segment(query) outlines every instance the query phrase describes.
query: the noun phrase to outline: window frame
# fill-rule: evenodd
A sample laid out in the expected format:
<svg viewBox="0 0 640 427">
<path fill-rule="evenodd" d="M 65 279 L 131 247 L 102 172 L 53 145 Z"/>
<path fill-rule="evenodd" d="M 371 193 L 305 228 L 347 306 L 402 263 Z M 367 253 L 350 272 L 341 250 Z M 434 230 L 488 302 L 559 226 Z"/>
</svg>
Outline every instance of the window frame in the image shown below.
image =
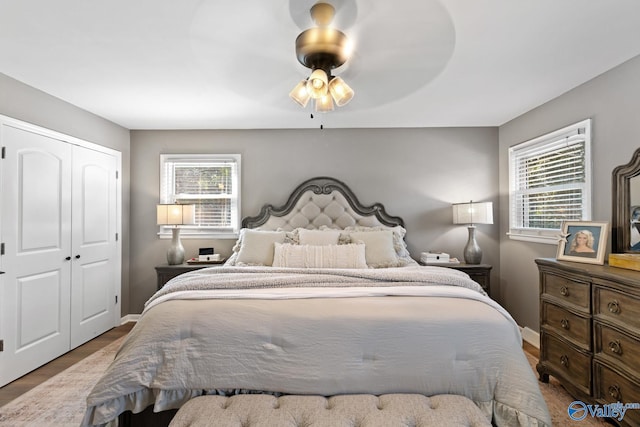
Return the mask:
<svg viewBox="0 0 640 427">
<path fill-rule="evenodd" d="M 508 153 L 509 173 L 509 203 L 508 207 L 509 223 L 509 230 L 508 235 L 510 239 L 524 241 L 556 245 L 561 231 L 561 225 L 557 228 L 547 228 L 525 227 L 517 223 L 514 213 L 516 204 L 515 197 L 519 190 L 516 172 L 516 159 L 525 157 L 521 154 L 557 145 L 560 141 L 574 138 L 578 135 L 583 135 L 584 141 L 584 172 L 585 176 L 584 183 L 580 186 L 582 190 L 582 220 L 589 221 L 592 215 L 592 177 L 591 134 L 591 119 L 586 119 L 579 122 L 527 141 L 511 146 Z"/>
<path fill-rule="evenodd" d="M 235 174 L 232 174 L 232 188 L 234 192 L 230 198 L 232 205 L 231 219 L 232 223 L 230 229 L 192 225 L 180 226 L 180 236 L 184 239 L 234 239 L 238 238 L 241 225 L 241 154 L 160 154 L 160 178 L 159 203 L 166 204 L 175 203 L 177 197 L 170 188 L 175 184 L 167 182 L 171 179 L 167 174 L 167 164 L 183 162 L 204 163 L 209 161 L 213 163 L 228 162 L 235 165 Z M 158 236 L 162 239 L 172 238 L 172 226 L 164 226 L 158 225 Z M 189 197 L 194 200 L 198 197 Z"/>
</svg>

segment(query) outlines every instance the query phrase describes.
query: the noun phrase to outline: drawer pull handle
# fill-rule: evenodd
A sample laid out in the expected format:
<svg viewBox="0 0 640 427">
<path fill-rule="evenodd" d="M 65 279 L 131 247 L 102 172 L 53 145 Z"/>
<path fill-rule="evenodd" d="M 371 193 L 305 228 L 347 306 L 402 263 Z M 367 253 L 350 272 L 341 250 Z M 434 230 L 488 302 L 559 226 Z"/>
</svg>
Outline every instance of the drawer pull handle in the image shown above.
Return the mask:
<svg viewBox="0 0 640 427">
<path fill-rule="evenodd" d="M 569 290 L 566 286 L 562 286 L 560 289 L 560 294 L 563 296 L 569 296 Z"/>
<path fill-rule="evenodd" d="M 611 397 L 615 400 L 617 401 L 621 401 L 622 399 L 620 388 L 619 386 L 614 384 L 608 387 L 608 392 L 610 396 Z"/>
<path fill-rule="evenodd" d="M 562 318 L 560 322 L 562 328 L 566 330 L 569 330 L 570 326 L 569 324 L 569 320 L 565 318 Z"/>
<path fill-rule="evenodd" d="M 607 305 L 609 312 L 616 314 L 620 313 L 620 305 L 618 301 L 616 300 L 610 301 Z"/>
<path fill-rule="evenodd" d="M 569 366 L 569 359 L 567 355 L 562 355 L 560 359 L 560 364 L 566 368 L 570 367 Z"/>
<path fill-rule="evenodd" d="M 609 342 L 609 347 L 610 351 L 618 355 L 621 355 L 623 351 L 622 350 L 621 344 L 619 340 L 617 340 Z"/>
</svg>

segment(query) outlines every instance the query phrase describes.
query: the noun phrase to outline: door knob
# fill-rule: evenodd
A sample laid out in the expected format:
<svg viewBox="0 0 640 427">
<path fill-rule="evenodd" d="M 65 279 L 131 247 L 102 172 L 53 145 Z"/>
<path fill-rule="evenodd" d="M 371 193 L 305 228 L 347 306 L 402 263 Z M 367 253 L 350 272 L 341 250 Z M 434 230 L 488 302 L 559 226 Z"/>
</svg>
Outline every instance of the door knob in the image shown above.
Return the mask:
<svg viewBox="0 0 640 427">
<path fill-rule="evenodd" d="M 81 256 L 79 254 L 75 256 L 76 259 L 80 259 Z"/>
</svg>

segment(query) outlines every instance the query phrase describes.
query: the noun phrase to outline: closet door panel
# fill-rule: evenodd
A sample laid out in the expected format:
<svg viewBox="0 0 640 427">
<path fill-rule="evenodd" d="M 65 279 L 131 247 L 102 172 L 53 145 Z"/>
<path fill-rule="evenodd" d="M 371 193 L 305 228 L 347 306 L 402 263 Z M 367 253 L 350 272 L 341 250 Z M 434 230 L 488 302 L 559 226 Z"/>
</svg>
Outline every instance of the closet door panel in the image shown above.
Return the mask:
<svg viewBox="0 0 640 427">
<path fill-rule="evenodd" d="M 75 347 L 114 327 L 116 287 L 120 279 L 115 277 L 115 265 L 117 253 L 116 240 L 117 213 L 116 198 L 116 159 L 110 155 L 81 147 L 74 147 L 73 156 L 73 221 L 72 242 L 73 250 L 71 328 L 71 346 Z"/>
<path fill-rule="evenodd" d="M 70 335 L 70 288 L 71 266 L 70 258 L 71 242 L 70 236 L 71 226 L 71 149 L 69 145 L 53 138 L 31 131 L 3 124 L 0 129 L 2 144 L 6 148 L 5 158 L 2 162 L 0 185 L 2 198 L 0 235 L 6 251 L 2 257 L 2 284 L 0 292 L 0 338 L 4 340 L 4 351 L 0 353 L 0 386 L 68 351 Z"/>
<path fill-rule="evenodd" d="M 65 319 L 60 310 L 62 304 L 58 303 L 41 304 L 42 301 L 61 301 L 63 285 L 59 271 L 41 272 L 37 274 L 17 278 L 17 304 L 19 317 L 17 349 L 18 353 L 28 348 L 57 335 L 63 328 L 61 322 Z"/>
</svg>

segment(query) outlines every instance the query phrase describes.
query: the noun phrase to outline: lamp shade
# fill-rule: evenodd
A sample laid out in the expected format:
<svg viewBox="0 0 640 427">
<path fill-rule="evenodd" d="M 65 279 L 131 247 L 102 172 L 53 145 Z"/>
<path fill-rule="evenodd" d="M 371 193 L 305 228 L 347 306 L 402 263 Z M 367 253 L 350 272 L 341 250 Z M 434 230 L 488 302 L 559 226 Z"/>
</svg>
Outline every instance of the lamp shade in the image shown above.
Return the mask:
<svg viewBox="0 0 640 427">
<path fill-rule="evenodd" d="M 481 202 L 479 203 L 469 202 L 467 203 L 463 203 L 453 204 L 453 224 L 493 224 L 493 211 L 492 202 Z"/>
<path fill-rule="evenodd" d="M 157 225 L 178 225 L 195 224 L 195 205 L 191 204 L 157 204 Z"/>
<path fill-rule="evenodd" d="M 354 91 L 346 84 L 342 78 L 338 77 L 334 77 L 329 84 L 329 90 L 336 103 L 336 105 L 340 107 L 348 103 L 352 99 L 354 95 Z"/>
<path fill-rule="evenodd" d="M 306 78 L 296 85 L 296 87 L 291 91 L 289 95 L 291 99 L 292 99 L 304 108 L 307 104 L 310 98 L 309 94 L 306 87 L 307 83 Z"/>
<path fill-rule="evenodd" d="M 328 91 L 328 76 L 323 70 L 319 69 L 315 69 L 310 76 L 306 84 L 307 90 L 311 98 L 317 99 L 327 95 Z"/>
<path fill-rule="evenodd" d="M 326 94 L 326 95 L 319 98 L 315 100 L 315 111 L 321 113 L 329 112 L 334 110 L 334 104 L 332 98 L 330 94 Z"/>
</svg>

